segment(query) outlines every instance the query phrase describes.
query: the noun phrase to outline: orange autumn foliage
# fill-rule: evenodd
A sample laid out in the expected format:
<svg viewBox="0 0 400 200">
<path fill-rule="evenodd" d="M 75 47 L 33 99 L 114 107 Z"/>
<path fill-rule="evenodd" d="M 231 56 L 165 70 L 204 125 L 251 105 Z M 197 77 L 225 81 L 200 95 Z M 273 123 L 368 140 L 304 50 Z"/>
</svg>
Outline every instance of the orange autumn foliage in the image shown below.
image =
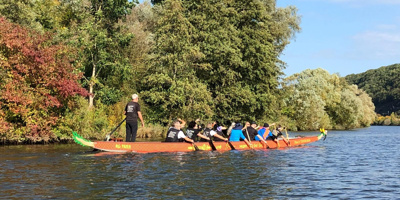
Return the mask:
<svg viewBox="0 0 400 200">
<path fill-rule="evenodd" d="M 85 96 L 89 93 L 78 83 L 83 74 L 77 72 L 72 59 L 73 51 L 65 45 L 55 43 L 52 38 L 52 34 L 41 34 L 12 23 L 1 17 L 0 20 L 0 42 L 0 75 L 2 75 L 0 82 L 0 134 L 5 134 L 9 131 L 17 132 L 29 139 L 33 141 L 43 140 L 46 141 L 55 137 L 51 130 L 56 123 L 60 116 L 60 111 L 65 108 L 75 95 L 81 95 Z"/>
</svg>

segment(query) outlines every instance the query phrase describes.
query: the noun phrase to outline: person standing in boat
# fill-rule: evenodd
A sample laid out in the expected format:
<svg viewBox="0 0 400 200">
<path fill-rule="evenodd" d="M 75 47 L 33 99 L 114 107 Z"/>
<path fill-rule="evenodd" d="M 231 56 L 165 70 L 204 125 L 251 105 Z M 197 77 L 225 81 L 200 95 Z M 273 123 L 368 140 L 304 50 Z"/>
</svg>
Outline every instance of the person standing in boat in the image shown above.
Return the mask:
<svg viewBox="0 0 400 200">
<path fill-rule="evenodd" d="M 126 142 L 135 142 L 137 133 L 138 126 L 137 121 L 138 117 L 141 121 L 142 127 L 144 127 L 144 123 L 140 109 L 140 105 L 138 103 L 138 95 L 133 93 L 132 97 L 132 101 L 131 101 L 126 105 L 124 114 L 126 115 Z"/>
<path fill-rule="evenodd" d="M 166 142 L 181 142 L 185 141 L 190 143 L 194 143 L 194 140 L 190 139 L 189 137 L 185 135 L 181 129 L 181 123 L 179 120 L 175 120 L 173 123 L 173 126 L 169 128 L 165 141 Z"/>
<path fill-rule="evenodd" d="M 218 132 L 212 129 L 213 127 L 213 123 L 208 123 L 205 129 L 204 130 L 203 135 L 208 138 L 209 138 L 208 140 L 202 137 L 203 138 L 199 141 L 206 142 L 210 139 L 211 139 L 211 137 L 217 138 L 223 141 L 228 141 L 228 139 L 223 137 L 223 136 L 217 133 Z"/>
</svg>

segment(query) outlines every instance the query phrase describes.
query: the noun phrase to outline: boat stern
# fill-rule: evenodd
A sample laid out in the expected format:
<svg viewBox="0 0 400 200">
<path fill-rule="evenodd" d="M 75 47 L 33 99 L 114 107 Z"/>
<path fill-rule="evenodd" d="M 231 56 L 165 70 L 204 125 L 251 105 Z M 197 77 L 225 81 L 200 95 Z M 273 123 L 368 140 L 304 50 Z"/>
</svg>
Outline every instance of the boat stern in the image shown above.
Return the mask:
<svg viewBox="0 0 400 200">
<path fill-rule="evenodd" d="M 94 148 L 94 143 L 89 140 L 85 139 L 81 136 L 75 132 L 73 132 L 73 138 L 76 143 L 82 145 L 82 146 L 86 146 Z"/>
</svg>

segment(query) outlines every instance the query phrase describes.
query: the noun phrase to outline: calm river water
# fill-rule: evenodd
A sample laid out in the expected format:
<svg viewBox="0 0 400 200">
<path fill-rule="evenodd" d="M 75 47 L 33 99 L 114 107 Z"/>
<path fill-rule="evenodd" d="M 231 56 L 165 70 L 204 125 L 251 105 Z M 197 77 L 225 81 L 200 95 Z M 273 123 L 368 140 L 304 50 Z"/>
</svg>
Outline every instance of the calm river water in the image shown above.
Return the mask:
<svg viewBox="0 0 400 200">
<path fill-rule="evenodd" d="M 370 127 L 370 128 L 347 131 L 330 131 L 326 140 L 313 143 L 303 147 L 273 150 L 210 152 L 170 153 L 139 154 L 135 153 L 119 154 L 96 153 L 87 148 L 75 145 L 0 146 L 0 199 L 7 199 L 400 199 L 400 127 Z M 318 132 L 302 132 L 289 135 L 316 135 Z"/>
</svg>

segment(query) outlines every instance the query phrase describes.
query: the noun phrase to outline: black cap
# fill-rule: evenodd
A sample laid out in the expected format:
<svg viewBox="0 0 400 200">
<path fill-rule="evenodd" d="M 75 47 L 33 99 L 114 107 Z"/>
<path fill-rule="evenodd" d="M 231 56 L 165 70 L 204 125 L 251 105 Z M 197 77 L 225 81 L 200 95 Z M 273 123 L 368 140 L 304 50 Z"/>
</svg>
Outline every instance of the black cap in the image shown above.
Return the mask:
<svg viewBox="0 0 400 200">
<path fill-rule="evenodd" d="M 257 125 L 258 124 L 254 121 L 250 124 L 252 125 L 253 124 Z"/>
<path fill-rule="evenodd" d="M 262 127 L 269 127 L 269 124 L 268 123 L 264 123 L 264 126 Z"/>
</svg>

